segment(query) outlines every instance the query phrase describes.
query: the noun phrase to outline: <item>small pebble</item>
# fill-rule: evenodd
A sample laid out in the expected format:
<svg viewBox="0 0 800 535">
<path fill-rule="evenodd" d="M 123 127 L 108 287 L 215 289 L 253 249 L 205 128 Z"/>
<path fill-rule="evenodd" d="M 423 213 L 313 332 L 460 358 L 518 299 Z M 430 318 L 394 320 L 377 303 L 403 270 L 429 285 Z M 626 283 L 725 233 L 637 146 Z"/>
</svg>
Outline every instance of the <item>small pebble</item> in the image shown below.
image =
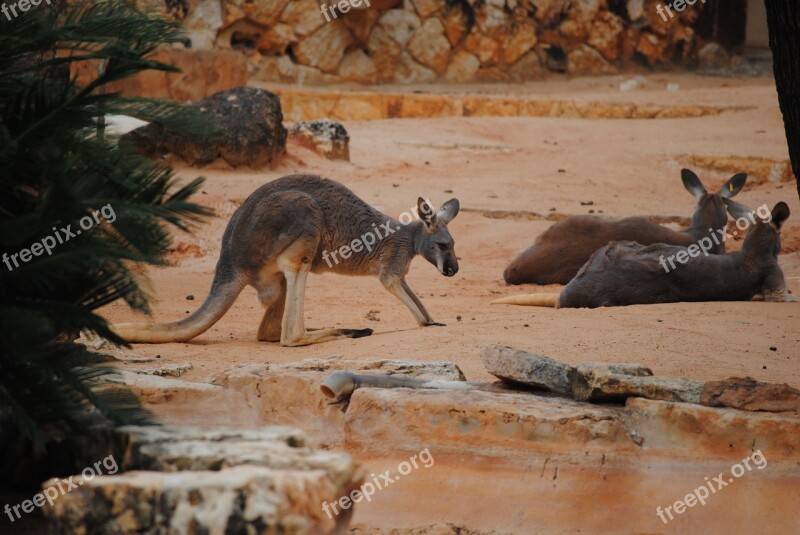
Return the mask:
<svg viewBox="0 0 800 535">
<path fill-rule="evenodd" d="M 191 301 L 193 301 L 195 299 L 193 295 L 192 296 L 191 294 L 186 296 L 186 300 Z"/>
</svg>

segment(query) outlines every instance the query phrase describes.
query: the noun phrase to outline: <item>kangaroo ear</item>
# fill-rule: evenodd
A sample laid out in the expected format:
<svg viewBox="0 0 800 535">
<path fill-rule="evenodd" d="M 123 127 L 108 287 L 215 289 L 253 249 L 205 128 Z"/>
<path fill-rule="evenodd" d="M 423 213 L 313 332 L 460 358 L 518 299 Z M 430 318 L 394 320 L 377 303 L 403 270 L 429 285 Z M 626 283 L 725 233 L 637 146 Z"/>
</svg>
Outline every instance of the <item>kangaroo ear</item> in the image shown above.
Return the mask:
<svg viewBox="0 0 800 535">
<path fill-rule="evenodd" d="M 737 202 L 727 198 L 722 198 L 723 201 L 727 208 L 728 213 L 735 219 L 743 218 L 748 219 L 753 212 L 746 206 Z"/>
<path fill-rule="evenodd" d="M 457 215 L 459 213 L 460 207 L 459 201 L 457 199 L 453 198 L 444 203 L 441 207 L 437 215 L 437 218 L 446 224 L 450 223 Z"/>
<path fill-rule="evenodd" d="M 681 177 L 685 188 L 698 200 L 708 193 L 700 181 L 699 177 L 692 171 L 688 169 L 681 169 Z"/>
<path fill-rule="evenodd" d="M 778 230 L 780 230 L 785 221 L 789 218 L 790 212 L 788 205 L 784 202 L 778 202 L 772 210 L 772 222 Z"/>
<path fill-rule="evenodd" d="M 436 214 L 435 210 L 430 202 L 420 197 L 418 198 L 417 211 L 419 216 L 422 221 L 426 223 L 427 226 L 433 226 L 436 221 Z"/>
<path fill-rule="evenodd" d="M 720 189 L 717 193 L 724 198 L 732 198 L 740 192 L 744 186 L 747 178 L 747 173 L 738 173 L 728 180 Z"/>
</svg>

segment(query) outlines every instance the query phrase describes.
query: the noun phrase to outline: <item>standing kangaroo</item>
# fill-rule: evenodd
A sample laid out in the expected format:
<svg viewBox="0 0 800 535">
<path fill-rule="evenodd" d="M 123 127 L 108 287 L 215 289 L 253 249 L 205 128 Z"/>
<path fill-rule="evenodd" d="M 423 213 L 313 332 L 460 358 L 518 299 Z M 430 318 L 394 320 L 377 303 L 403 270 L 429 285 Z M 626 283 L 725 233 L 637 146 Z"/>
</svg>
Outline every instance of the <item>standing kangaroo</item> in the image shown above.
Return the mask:
<svg viewBox="0 0 800 535">
<path fill-rule="evenodd" d="M 727 222 L 727 209 L 723 199 L 730 199 L 741 191 L 748 175 L 741 173 L 733 176 L 715 194 L 709 194 L 695 173 L 683 168 L 681 175 L 684 186 L 696 199 L 697 205 L 690 228 L 683 232 L 677 232 L 640 217 L 630 217 L 614 222 L 607 221 L 595 216 L 571 216 L 551 226 L 535 240 L 534 244 L 514 259 L 504 272 L 504 278 L 507 284 L 567 284 L 577 273 L 595 251 L 611 241 L 630 240 L 646 245 L 657 243 L 688 246 L 704 238 L 710 238 L 715 229 L 723 228 Z M 724 254 L 725 246 L 723 242 L 710 248 L 711 254 Z"/>
<path fill-rule="evenodd" d="M 771 211 L 769 220 L 757 220 L 745 239 L 741 250 L 730 254 L 706 256 L 687 253 L 687 248 L 663 244 L 644 245 L 633 242 L 613 242 L 595 252 L 574 278 L 564 287 L 560 295 L 544 294 L 506 298 L 494 302 L 499 303 L 566 308 L 596 307 L 696 301 L 747 301 L 760 294 L 767 301 L 800 301 L 797 297 L 789 294 L 777 257 L 781 247 L 779 231 L 790 214 L 787 204 L 779 201 Z M 670 255 L 684 255 L 687 261 L 667 272 L 663 267 L 663 258 Z M 752 212 L 742 211 L 739 205 L 732 205 L 733 217 L 743 217 Z"/>
<path fill-rule="evenodd" d="M 459 271 L 453 240 L 446 225 L 459 213 L 458 199 L 448 200 L 437 213 L 423 198 L 417 199 L 420 220 L 404 224 L 385 215 L 369 205 L 344 186 L 332 180 L 311 175 L 290 175 L 263 185 L 248 197 L 232 216 L 223 235 L 220 255 L 209 295 L 197 311 L 182 321 L 166 324 L 134 323 L 114 325 L 112 330 L 128 341 L 152 343 L 185 342 L 203 333 L 224 315 L 246 285 L 254 286 L 265 312 L 257 333 L 258 341 L 278 341 L 285 346 L 301 346 L 344 338 L 358 338 L 372 334 L 372 329 L 325 329 L 309 331 L 304 327 L 304 295 L 308 274 L 329 271 L 342 274 L 377 276 L 387 290 L 396 296 L 407 306 L 421 326 L 438 325 L 404 279 L 415 255 L 422 255 L 448 278 Z M 368 233 L 377 233 L 378 238 L 373 249 L 356 248 Z M 326 253 L 340 250 L 352 246 L 334 263 L 322 259 Z"/>
</svg>

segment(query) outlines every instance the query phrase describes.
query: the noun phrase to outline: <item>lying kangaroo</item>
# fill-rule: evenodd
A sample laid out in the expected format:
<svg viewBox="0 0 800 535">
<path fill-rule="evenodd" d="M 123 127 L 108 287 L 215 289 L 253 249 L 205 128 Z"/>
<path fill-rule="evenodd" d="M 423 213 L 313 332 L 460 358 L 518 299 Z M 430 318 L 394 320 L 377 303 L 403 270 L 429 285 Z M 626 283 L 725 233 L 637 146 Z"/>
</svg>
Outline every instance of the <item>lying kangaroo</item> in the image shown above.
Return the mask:
<svg viewBox="0 0 800 535">
<path fill-rule="evenodd" d="M 695 173 L 685 168 L 681 172 L 684 187 L 697 199 L 697 205 L 690 228 L 683 232 L 677 232 L 640 217 L 630 217 L 614 222 L 607 221 L 595 216 L 571 216 L 551 226 L 535 240 L 534 244 L 514 259 L 504 272 L 504 278 L 507 284 L 567 284 L 595 251 L 611 241 L 630 240 L 646 245 L 657 243 L 688 246 L 702 239 L 711 237 L 712 229 L 723 228 L 727 221 L 726 206 L 722 200 L 731 198 L 740 192 L 746 181 L 747 175 L 743 173 L 737 174 L 727 181 L 717 193 L 709 194 Z M 714 254 L 724 254 L 726 245 L 722 244 L 714 244 L 710 252 Z"/>
<path fill-rule="evenodd" d="M 749 301 L 756 295 L 763 295 L 766 301 L 800 301 L 797 297 L 789 294 L 777 259 L 780 248 L 780 229 L 790 214 L 788 206 L 780 201 L 772 210 L 769 221 L 757 220 L 745 239 L 741 250 L 731 254 L 706 256 L 687 253 L 687 248 L 663 244 L 644 245 L 628 241 L 611 243 L 595 252 L 589 260 L 558 296 L 552 295 L 515 296 L 511 299 L 503 299 L 496 302 L 565 308 L 616 306 L 640 304 L 700 301 Z M 662 260 L 670 255 L 682 255 L 687 261 L 666 272 Z M 753 212 L 742 212 L 738 205 L 732 205 L 732 214 L 738 218 Z"/>
<path fill-rule="evenodd" d="M 285 346 L 301 346 L 344 338 L 358 338 L 372 334 L 372 329 L 339 329 L 305 330 L 303 312 L 305 287 L 308 274 L 328 271 L 350 275 L 376 275 L 387 290 L 404 302 L 421 326 L 438 325 L 404 280 L 415 255 L 422 255 L 447 277 L 457 274 L 458 266 L 453 240 L 446 225 L 459 213 L 458 199 L 448 200 L 437 213 L 423 198 L 418 199 L 419 220 L 404 224 L 385 215 L 369 205 L 344 186 L 332 180 L 310 175 L 290 175 L 257 188 L 232 215 L 223 236 L 220 256 L 209 295 L 198 311 L 182 321 L 165 324 L 136 323 L 115 325 L 111 328 L 127 341 L 152 343 L 185 342 L 203 333 L 223 316 L 246 285 L 255 287 L 265 312 L 256 336 L 259 341 L 278 341 Z M 367 248 L 366 234 L 379 237 Z M 329 252 L 336 262 L 330 263 Z"/>
</svg>

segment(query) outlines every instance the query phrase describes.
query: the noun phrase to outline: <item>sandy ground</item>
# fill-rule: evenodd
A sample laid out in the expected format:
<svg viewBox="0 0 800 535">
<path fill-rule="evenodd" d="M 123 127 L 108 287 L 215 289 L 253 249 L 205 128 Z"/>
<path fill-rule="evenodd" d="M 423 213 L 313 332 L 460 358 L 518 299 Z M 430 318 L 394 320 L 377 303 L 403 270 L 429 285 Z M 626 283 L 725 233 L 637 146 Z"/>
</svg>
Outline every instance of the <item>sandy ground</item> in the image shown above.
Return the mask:
<svg viewBox="0 0 800 535">
<path fill-rule="evenodd" d="M 147 271 L 152 281 L 154 320 L 174 322 L 198 308 L 210 286 L 224 228 L 235 207 L 259 185 L 291 172 L 317 173 L 339 181 L 393 217 L 410 209 L 421 195 L 439 204 L 451 197 L 459 198 L 463 212 L 449 225 L 461 263 L 458 275 L 447 279 L 421 257 L 414 262 L 408 280 L 436 320 L 448 326 L 419 328 L 408 310 L 373 279 L 327 275 L 310 277 L 305 305 L 307 326 L 375 328 L 374 336 L 294 349 L 256 341 L 255 335 L 263 310 L 249 287 L 219 324 L 188 344 L 134 345 L 136 355 L 159 356 L 162 363 L 192 363 L 195 368 L 182 377 L 201 382 L 211 373 L 245 362 L 283 362 L 334 355 L 368 359 L 385 358 L 456 361 L 470 380 L 489 379 L 478 358 L 481 345 L 488 342 L 507 344 L 570 362 L 597 361 L 641 363 L 652 367 L 657 374 L 687 376 L 703 381 L 741 375 L 800 387 L 800 305 L 753 302 L 651 305 L 589 310 L 558 310 L 489 305 L 498 296 L 534 291 L 536 287 L 506 287 L 501 276 L 506 264 L 551 223 L 524 216 L 524 212 L 596 213 L 611 217 L 635 215 L 690 216 L 695 202 L 680 184 L 679 171 L 686 154 L 753 156 L 787 159 L 784 134 L 774 87 L 769 79 L 738 80 L 681 74 L 651 76 L 645 89 L 621 94 L 616 78 L 548 82 L 505 88 L 496 85 L 485 91 L 525 93 L 619 102 L 748 106 L 749 110 L 702 118 L 651 120 L 591 120 L 552 118 L 473 118 L 413 119 L 344 123 L 351 136 L 351 163 L 328 161 L 307 150 L 293 146 L 283 166 L 275 170 L 179 169 L 182 177 L 206 176 L 208 181 L 196 201 L 214 208 L 219 215 L 197 229 L 195 235 L 178 235 L 172 266 Z M 783 231 L 785 250 L 800 250 L 800 206 L 794 184 L 749 186 L 736 199 L 752 207 L 786 200 L 794 214 Z M 790 289 L 800 294 L 800 252 L 780 255 Z M 118 302 L 101 311 L 113 322 L 142 319 Z M 716 189 L 729 175 L 699 173 L 708 187 Z M 518 217 L 488 218 L 485 210 L 522 211 Z M 668 82 L 681 84 L 678 93 L 665 90 Z"/>
</svg>

